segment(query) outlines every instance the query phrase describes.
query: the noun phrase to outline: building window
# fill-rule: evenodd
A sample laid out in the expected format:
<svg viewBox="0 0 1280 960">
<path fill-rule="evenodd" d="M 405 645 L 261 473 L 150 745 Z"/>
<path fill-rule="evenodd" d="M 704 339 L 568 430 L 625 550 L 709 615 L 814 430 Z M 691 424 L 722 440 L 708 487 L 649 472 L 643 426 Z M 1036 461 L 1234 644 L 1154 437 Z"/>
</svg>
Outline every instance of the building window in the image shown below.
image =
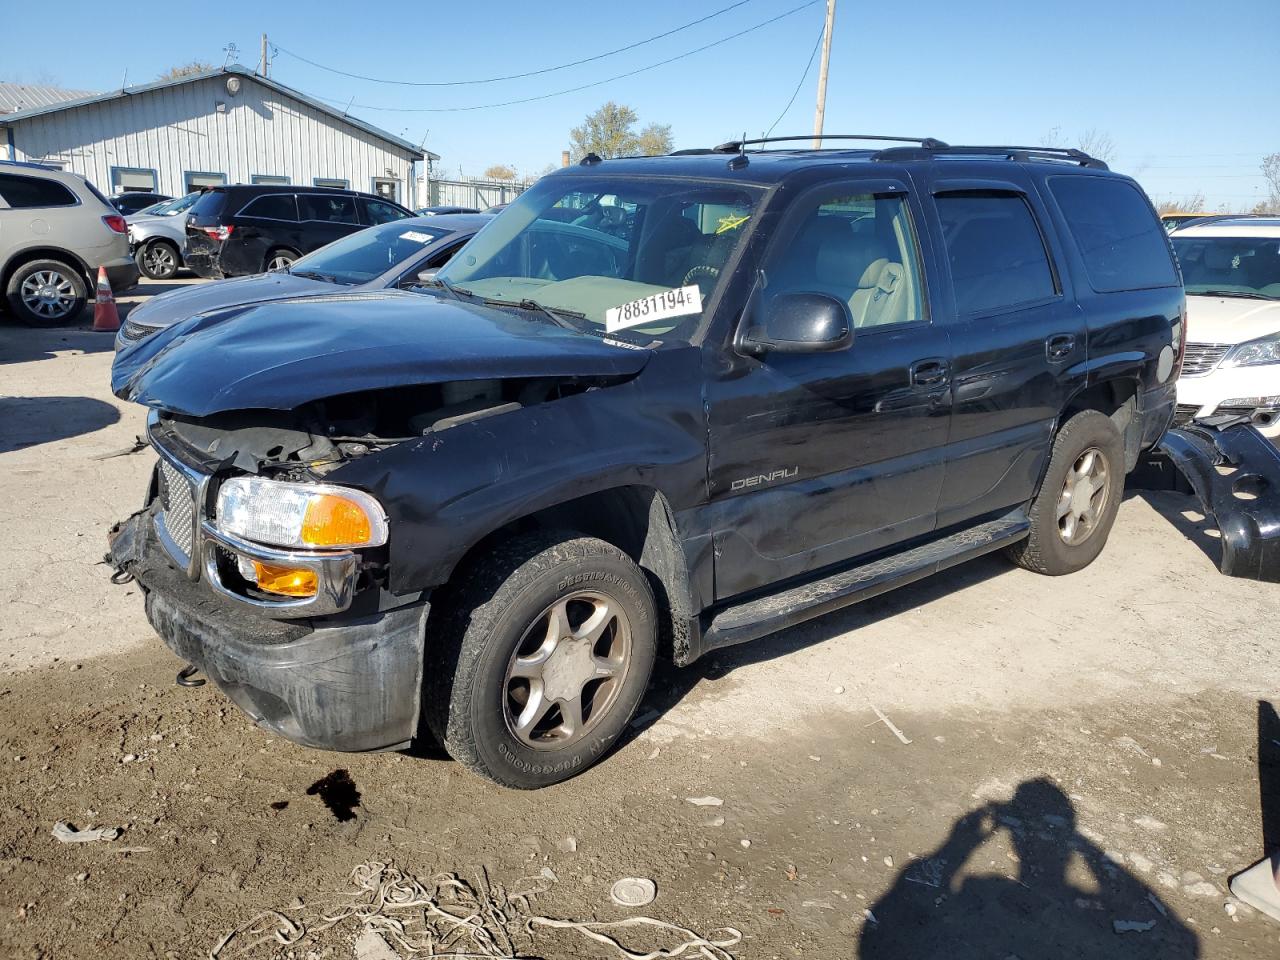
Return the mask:
<svg viewBox="0 0 1280 960">
<path fill-rule="evenodd" d="M 398 203 L 399 181 L 389 178 L 380 178 L 374 177 L 372 183 L 373 188 L 372 192 L 378 196 Z"/>
<path fill-rule="evenodd" d="M 131 192 L 157 192 L 158 178 L 155 169 L 112 166 L 110 172 L 112 188 L 114 193 Z"/>
<path fill-rule="evenodd" d="M 290 185 L 290 180 L 287 176 L 269 175 L 255 174 L 251 176 L 251 184 L 276 185 Z"/>
<path fill-rule="evenodd" d="M 206 187 L 226 185 L 228 177 L 223 173 L 203 171 L 184 171 L 184 178 L 185 192 L 190 193 Z"/>
<path fill-rule="evenodd" d="M 313 186 L 334 188 L 339 189 L 349 189 L 349 179 L 329 178 L 318 177 L 313 179 Z"/>
</svg>

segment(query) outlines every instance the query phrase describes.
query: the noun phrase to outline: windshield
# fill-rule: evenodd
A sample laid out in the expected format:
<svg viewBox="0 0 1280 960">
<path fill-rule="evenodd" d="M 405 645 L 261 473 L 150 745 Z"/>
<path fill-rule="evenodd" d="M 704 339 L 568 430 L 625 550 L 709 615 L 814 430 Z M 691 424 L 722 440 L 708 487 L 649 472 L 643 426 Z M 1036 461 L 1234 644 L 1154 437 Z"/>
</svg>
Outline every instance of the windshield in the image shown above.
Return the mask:
<svg viewBox="0 0 1280 960">
<path fill-rule="evenodd" d="M 314 274 L 332 282 L 349 285 L 365 283 L 393 267 L 422 253 L 426 247 L 450 233 L 447 229 L 428 227 L 402 220 L 398 220 L 359 231 L 333 242 L 294 262 L 288 270 L 295 275 Z"/>
<path fill-rule="evenodd" d="M 1185 289 L 1188 294 L 1235 296 L 1275 300 L 1280 299 L 1280 237 L 1176 236 L 1171 239 L 1183 273 Z"/>
<path fill-rule="evenodd" d="M 501 304 L 527 305 L 532 315 L 551 313 L 582 329 L 599 332 L 633 328 L 643 334 L 683 340 L 692 335 L 730 257 L 744 235 L 763 190 L 757 188 L 710 182 L 642 178 L 555 176 L 545 178 L 514 201 L 438 274 L 445 287 Z"/>
</svg>

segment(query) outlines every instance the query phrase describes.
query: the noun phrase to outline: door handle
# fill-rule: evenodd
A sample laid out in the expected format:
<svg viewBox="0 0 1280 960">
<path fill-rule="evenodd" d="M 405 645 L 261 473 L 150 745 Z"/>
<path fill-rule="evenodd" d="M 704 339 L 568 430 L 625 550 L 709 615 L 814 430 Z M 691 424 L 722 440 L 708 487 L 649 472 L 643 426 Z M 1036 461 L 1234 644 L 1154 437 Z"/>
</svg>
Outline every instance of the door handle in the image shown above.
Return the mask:
<svg viewBox="0 0 1280 960">
<path fill-rule="evenodd" d="M 1046 338 L 1046 356 L 1051 362 L 1066 359 L 1075 350 L 1076 338 L 1074 334 L 1056 334 Z"/>
<path fill-rule="evenodd" d="M 937 358 L 932 358 L 914 362 L 910 368 L 910 378 L 912 386 L 919 387 L 931 387 L 946 384 L 949 380 L 949 364 L 945 359 Z"/>
</svg>

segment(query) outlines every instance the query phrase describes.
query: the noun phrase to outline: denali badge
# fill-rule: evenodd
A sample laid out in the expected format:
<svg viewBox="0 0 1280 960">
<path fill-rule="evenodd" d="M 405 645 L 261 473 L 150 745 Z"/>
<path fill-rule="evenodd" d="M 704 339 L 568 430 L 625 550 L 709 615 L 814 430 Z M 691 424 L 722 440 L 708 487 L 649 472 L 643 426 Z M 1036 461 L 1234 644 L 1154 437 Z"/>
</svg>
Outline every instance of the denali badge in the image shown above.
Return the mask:
<svg viewBox="0 0 1280 960">
<path fill-rule="evenodd" d="M 737 491 L 743 489 L 771 483 L 796 476 L 798 472 L 798 465 L 790 468 L 778 469 L 766 474 L 757 475 L 732 481 L 731 486 L 731 491 Z"/>
</svg>

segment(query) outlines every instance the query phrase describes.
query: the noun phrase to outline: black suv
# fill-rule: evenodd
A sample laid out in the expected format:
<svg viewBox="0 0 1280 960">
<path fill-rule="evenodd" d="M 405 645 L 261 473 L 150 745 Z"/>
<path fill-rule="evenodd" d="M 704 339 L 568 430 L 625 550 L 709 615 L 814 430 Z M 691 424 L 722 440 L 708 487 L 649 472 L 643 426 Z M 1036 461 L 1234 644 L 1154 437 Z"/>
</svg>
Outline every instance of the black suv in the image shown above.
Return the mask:
<svg viewBox="0 0 1280 960">
<path fill-rule="evenodd" d="M 374 195 L 332 188 L 277 185 L 238 185 L 208 188 L 190 209 L 186 223 L 187 240 L 184 264 L 201 277 L 212 278 L 254 274 L 282 267 L 334 240 L 366 227 L 414 216 L 409 210 L 387 199 Z"/>
<path fill-rule="evenodd" d="M 172 650 L 208 675 L 256 721 L 300 743 L 349 751 L 403 746 L 428 729 L 465 766 L 504 785 L 533 788 L 571 777 L 602 756 L 631 720 L 659 655 L 687 665 L 714 648 L 741 643 L 999 549 L 1026 568 L 1054 576 L 1080 570 L 1104 549 L 1128 472 L 1170 424 L 1182 352 L 1184 293 L 1164 230 L 1140 187 L 1076 150 L 950 146 L 928 139 L 882 149 L 790 150 L 755 141 L 662 157 L 584 162 L 541 179 L 482 231 L 434 278 L 434 297 L 372 292 L 206 313 L 158 333 L 116 362 L 114 392 L 150 407 L 149 438 L 160 457 L 146 508 L 113 531 L 112 562 L 142 583 L 149 619 Z"/>
</svg>

